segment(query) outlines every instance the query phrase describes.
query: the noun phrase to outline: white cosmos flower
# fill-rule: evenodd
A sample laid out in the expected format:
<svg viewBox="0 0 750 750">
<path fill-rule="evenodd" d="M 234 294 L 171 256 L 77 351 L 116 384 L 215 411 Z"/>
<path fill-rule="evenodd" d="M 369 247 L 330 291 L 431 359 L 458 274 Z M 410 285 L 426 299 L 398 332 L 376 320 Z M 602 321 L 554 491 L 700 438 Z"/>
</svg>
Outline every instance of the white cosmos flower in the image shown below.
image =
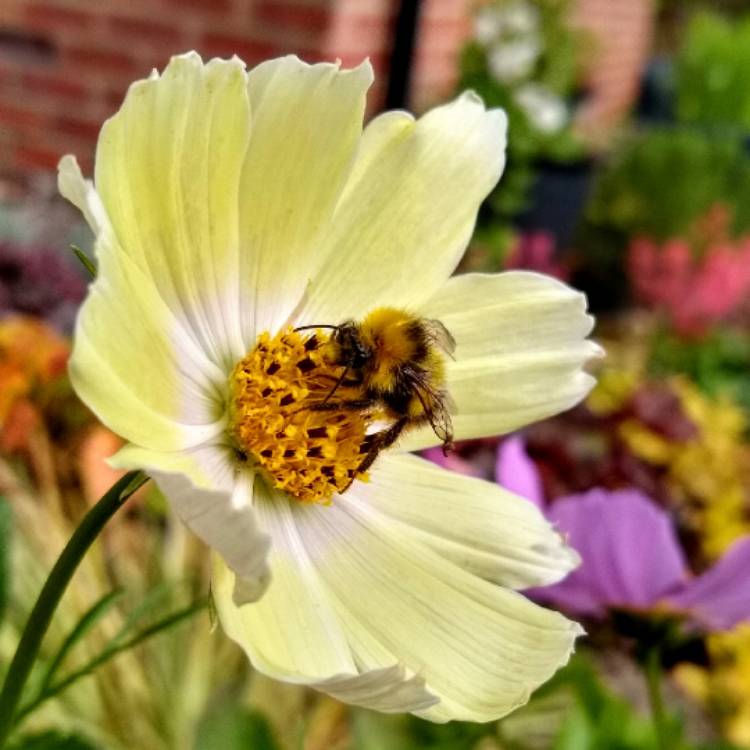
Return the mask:
<svg viewBox="0 0 750 750">
<path fill-rule="evenodd" d="M 525 0 L 516 0 L 505 4 L 500 8 L 503 28 L 507 33 L 520 35 L 536 33 L 540 25 L 540 17 L 539 8 L 532 3 Z"/>
<path fill-rule="evenodd" d="M 542 50 L 540 39 L 535 35 L 529 35 L 515 39 L 499 41 L 487 51 L 487 63 L 489 71 L 496 81 L 505 84 L 515 83 L 528 76 L 532 71 Z"/>
<path fill-rule="evenodd" d="M 60 162 L 60 191 L 82 210 L 95 233 L 98 276 L 78 317 L 71 373 L 77 391 L 104 423 L 131 442 L 112 460 L 115 466 L 148 470 L 187 525 L 215 550 L 213 591 L 221 624 L 261 671 L 283 680 L 307 684 L 348 702 L 384 711 L 410 711 L 435 721 L 496 719 L 519 705 L 569 657 L 579 626 L 527 600 L 515 590 L 557 581 L 576 565 L 576 557 L 533 505 L 487 482 L 452 474 L 404 451 L 438 443 L 431 429 L 414 429 L 374 463 L 368 483 L 358 481 L 328 504 L 302 502 L 273 486 L 255 455 L 244 456 L 233 436 L 232 372 L 262 338 L 294 325 L 336 324 L 385 304 L 442 321 L 456 339 L 455 360 L 446 361 L 447 388 L 458 406 L 454 421 L 456 439 L 503 433 L 572 406 L 587 393 L 593 382 L 581 366 L 598 349 L 585 338 L 592 327 L 583 296 L 551 278 L 529 273 L 451 275 L 472 233 L 478 206 L 500 177 L 504 162 L 506 117 L 468 93 L 416 120 L 404 112 L 385 113 L 362 129 L 366 91 L 373 78 L 368 62 L 350 71 L 331 64 L 306 65 L 294 56 L 268 61 L 247 73 L 241 60 L 203 62 L 195 52 L 174 58 L 163 73 L 133 84 L 121 109 L 102 128 L 96 155 L 95 185 L 85 180 L 70 155 Z"/>
<path fill-rule="evenodd" d="M 564 100 L 553 91 L 541 85 L 533 83 L 528 83 L 515 90 L 513 95 L 516 102 L 526 115 L 533 127 L 543 133 L 550 134 L 557 132 L 566 125 L 568 118 L 568 111 Z"/>
<path fill-rule="evenodd" d="M 524 0 L 499 4 L 484 5 L 476 13 L 474 19 L 474 38 L 483 45 L 488 45 L 504 36 L 508 38 L 513 36 L 536 35 L 540 24 L 538 8 Z"/>
<path fill-rule="evenodd" d="M 487 45 L 498 39 L 504 30 L 503 25 L 502 11 L 497 6 L 487 5 L 480 8 L 474 16 L 474 37 L 480 44 Z"/>
</svg>

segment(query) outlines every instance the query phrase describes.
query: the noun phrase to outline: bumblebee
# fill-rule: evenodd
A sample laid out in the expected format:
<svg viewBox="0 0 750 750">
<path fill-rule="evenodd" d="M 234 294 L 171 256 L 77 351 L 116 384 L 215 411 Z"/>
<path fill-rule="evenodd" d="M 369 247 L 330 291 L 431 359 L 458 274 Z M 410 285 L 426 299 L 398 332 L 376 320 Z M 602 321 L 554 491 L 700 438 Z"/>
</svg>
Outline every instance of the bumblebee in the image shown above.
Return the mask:
<svg viewBox="0 0 750 750">
<path fill-rule="evenodd" d="M 421 318 L 400 309 L 384 307 L 375 309 L 359 322 L 350 319 L 339 325 L 305 326 L 301 328 L 330 328 L 334 332 L 323 346 L 323 355 L 330 365 L 343 367 L 341 374 L 323 401 L 309 407 L 316 410 L 351 409 L 383 414 L 390 424 L 381 431 L 370 434 L 361 448 L 363 459 L 356 473 L 361 473 L 369 468 L 382 450 L 392 445 L 406 429 L 428 423 L 442 443 L 444 452 L 452 448 L 452 424 L 450 413 L 454 407 L 445 386 L 444 355 L 452 356 L 456 342 L 444 325 L 437 320 Z M 348 394 L 346 398 L 336 397 L 340 388 Z"/>
</svg>

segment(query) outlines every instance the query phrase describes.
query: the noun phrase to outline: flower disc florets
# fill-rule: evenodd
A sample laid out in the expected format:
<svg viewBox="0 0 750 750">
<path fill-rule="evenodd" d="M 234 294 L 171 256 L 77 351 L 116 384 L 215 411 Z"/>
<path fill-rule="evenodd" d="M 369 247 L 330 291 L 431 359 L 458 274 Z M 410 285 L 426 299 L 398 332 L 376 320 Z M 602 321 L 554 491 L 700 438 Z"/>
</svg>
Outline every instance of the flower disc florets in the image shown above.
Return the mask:
<svg viewBox="0 0 750 750">
<path fill-rule="evenodd" d="M 301 501 L 312 502 L 328 502 L 334 493 L 345 491 L 355 478 L 364 478 L 356 471 L 363 459 L 362 449 L 368 427 L 375 418 L 371 413 L 354 410 L 316 410 L 311 407 L 324 401 L 341 375 L 341 368 L 328 363 L 323 355 L 328 336 L 320 331 L 305 337 L 290 328 L 272 337 L 266 332 L 260 336 L 254 349 L 236 365 L 231 377 L 231 401 L 230 410 L 233 435 L 239 450 L 262 467 L 275 486 Z M 345 396 L 350 389 L 338 388 L 337 397 Z"/>
</svg>

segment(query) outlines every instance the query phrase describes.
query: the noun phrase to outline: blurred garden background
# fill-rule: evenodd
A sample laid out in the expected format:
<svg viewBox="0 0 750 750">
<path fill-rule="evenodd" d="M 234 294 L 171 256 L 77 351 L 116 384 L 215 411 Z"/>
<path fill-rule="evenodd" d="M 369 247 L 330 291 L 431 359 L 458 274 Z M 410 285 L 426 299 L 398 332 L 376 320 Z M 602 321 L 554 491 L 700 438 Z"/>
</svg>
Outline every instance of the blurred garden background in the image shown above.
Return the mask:
<svg viewBox="0 0 750 750">
<path fill-rule="evenodd" d="M 525 268 L 552 274 L 585 291 L 598 320 L 594 336 L 607 350 L 596 389 L 582 406 L 513 436 L 459 445 L 455 454 L 428 456 L 450 468 L 499 482 L 541 506 L 583 556 L 583 566 L 566 583 L 530 594 L 582 621 L 588 631 L 572 661 L 522 709 L 497 724 L 437 726 L 409 717 L 376 715 L 255 673 L 237 647 L 212 625 L 206 552 L 169 513 L 157 490 L 149 485 L 113 521 L 76 576 L 58 612 L 26 697 L 14 749 L 261 750 L 542 750 L 750 748 L 750 6 L 741 0 L 276 0 L 0 0 L 0 676 L 5 670 L 41 583 L 82 514 L 118 476 L 103 463 L 121 444 L 76 398 L 65 375 L 73 323 L 88 280 L 70 245 L 91 253 L 91 235 L 56 193 L 54 169 L 61 155 L 74 152 L 90 175 L 98 127 L 119 106 L 128 84 L 178 52 L 195 48 L 206 57 L 239 55 L 249 64 L 292 51 L 308 61 L 339 58 L 348 66 L 370 56 L 377 73 L 368 114 L 397 106 L 421 112 L 469 87 L 510 114 L 509 157 L 505 175 L 482 209 L 476 235 L 459 271 Z"/>
</svg>

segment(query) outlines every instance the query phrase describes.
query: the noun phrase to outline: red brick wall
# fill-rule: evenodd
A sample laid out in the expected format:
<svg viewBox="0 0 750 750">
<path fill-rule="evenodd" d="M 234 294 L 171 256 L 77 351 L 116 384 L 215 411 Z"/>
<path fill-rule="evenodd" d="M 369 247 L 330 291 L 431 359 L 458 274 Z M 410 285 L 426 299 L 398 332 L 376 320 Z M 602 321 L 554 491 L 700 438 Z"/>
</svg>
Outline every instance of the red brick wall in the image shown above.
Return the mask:
<svg viewBox="0 0 750 750">
<path fill-rule="evenodd" d="M 590 92 L 579 118 L 581 128 L 596 136 L 605 136 L 612 126 L 618 123 L 628 111 L 638 93 L 638 84 L 652 45 L 655 17 L 655 0 L 576 0 L 575 20 L 583 28 L 591 32 L 594 38 L 589 65 L 588 83 Z"/>
<path fill-rule="evenodd" d="M 416 111 L 422 111 L 451 95 L 455 88 L 458 72 L 458 56 L 463 45 L 471 33 L 471 9 L 477 4 L 471 0 L 422 0 L 412 82 L 412 105 Z"/>
<path fill-rule="evenodd" d="M 369 57 L 375 69 L 376 79 L 369 96 L 369 106 L 371 113 L 382 108 L 386 89 L 390 55 L 392 48 L 393 27 L 400 0 L 336 0 L 335 12 L 332 17 L 325 46 L 324 57 L 328 59 L 340 58 L 345 66 L 357 65 L 365 56 Z"/>
<path fill-rule="evenodd" d="M 147 75 L 153 67 L 162 68 L 171 54 L 195 48 L 206 57 L 239 55 L 250 65 L 272 56 L 293 52 L 310 61 L 340 57 L 349 66 L 371 57 L 380 81 L 370 104 L 376 108 L 382 102 L 383 86 L 390 49 L 390 29 L 396 0 L 0 0 L 0 175 L 16 175 L 38 170 L 53 170 L 62 153 L 77 153 L 85 169 L 90 169 L 96 135 L 103 120 L 117 109 L 130 82 Z"/>
<path fill-rule="evenodd" d="M 85 169 L 90 169 L 95 139 L 102 121 L 118 107 L 129 83 L 164 65 L 172 53 L 195 48 L 206 57 L 239 55 L 251 65 L 271 56 L 294 51 L 309 60 L 341 58 L 346 65 L 354 65 L 369 55 L 379 76 L 370 101 L 371 111 L 382 107 L 392 36 L 392 26 L 400 0 L 0 0 L 0 175 L 18 175 L 37 170 L 52 170 L 62 153 L 77 153 Z M 585 126 L 594 129 L 618 119 L 630 104 L 650 41 L 654 0 L 576 0 L 578 21 L 596 34 L 591 79 L 592 97 L 583 114 Z M 459 51 L 471 31 L 470 12 L 476 0 L 422 0 L 411 91 L 413 109 L 422 110 L 454 93 Z"/>
</svg>

